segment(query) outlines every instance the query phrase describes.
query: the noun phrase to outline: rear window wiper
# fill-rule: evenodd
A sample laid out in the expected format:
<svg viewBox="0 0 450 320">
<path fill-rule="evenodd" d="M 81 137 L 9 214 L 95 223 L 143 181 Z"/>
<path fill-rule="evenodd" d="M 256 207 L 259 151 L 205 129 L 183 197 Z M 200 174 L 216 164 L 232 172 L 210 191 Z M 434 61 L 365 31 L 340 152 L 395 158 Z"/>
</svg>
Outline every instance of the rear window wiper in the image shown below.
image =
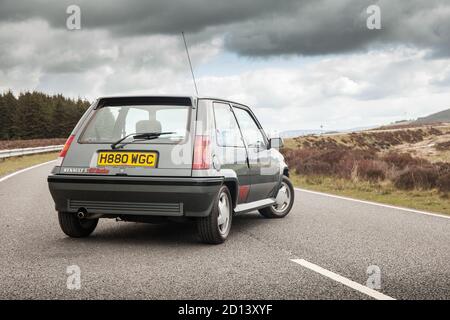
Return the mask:
<svg viewBox="0 0 450 320">
<path fill-rule="evenodd" d="M 110 145 L 112 149 L 116 149 L 121 148 L 126 145 L 134 141 L 139 140 L 150 140 L 155 139 L 162 135 L 164 135 L 173 134 L 177 132 L 148 132 L 144 133 L 134 133 L 127 135 Z M 131 141 L 122 143 L 122 142 L 130 137 L 134 137 Z"/>
</svg>

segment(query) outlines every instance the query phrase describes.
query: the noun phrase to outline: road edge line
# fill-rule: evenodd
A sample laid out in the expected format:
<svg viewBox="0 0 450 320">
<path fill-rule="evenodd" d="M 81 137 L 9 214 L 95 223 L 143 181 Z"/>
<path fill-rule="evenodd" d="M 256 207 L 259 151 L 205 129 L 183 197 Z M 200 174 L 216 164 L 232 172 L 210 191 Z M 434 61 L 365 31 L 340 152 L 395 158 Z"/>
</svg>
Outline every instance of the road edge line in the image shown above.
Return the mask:
<svg viewBox="0 0 450 320">
<path fill-rule="evenodd" d="M 402 207 L 391 205 L 375 202 L 366 200 L 362 200 L 348 197 L 331 194 L 322 192 L 314 191 L 296 187 L 295 190 L 302 192 L 314 194 L 324 196 L 340 199 L 344 200 L 351 201 L 378 206 L 408 212 L 416 213 L 431 216 L 448 219 L 450 219 L 450 216 L 442 214 L 435 213 L 424 211 L 413 209 Z"/>
<path fill-rule="evenodd" d="M 375 299 L 380 300 L 397 300 L 380 292 L 358 283 L 340 275 L 307 261 L 303 259 L 289 259 L 293 262 L 333 280 L 353 289 L 357 291 L 367 295 Z"/>
<path fill-rule="evenodd" d="M 10 178 L 15 176 L 21 173 L 34 169 L 38 167 L 43 166 L 50 163 L 57 161 L 56 159 L 54 160 L 53 160 L 42 163 L 35 165 L 22 169 L 19 170 L 5 176 L 1 177 L 0 178 L 0 183 L 9 179 Z"/>
</svg>

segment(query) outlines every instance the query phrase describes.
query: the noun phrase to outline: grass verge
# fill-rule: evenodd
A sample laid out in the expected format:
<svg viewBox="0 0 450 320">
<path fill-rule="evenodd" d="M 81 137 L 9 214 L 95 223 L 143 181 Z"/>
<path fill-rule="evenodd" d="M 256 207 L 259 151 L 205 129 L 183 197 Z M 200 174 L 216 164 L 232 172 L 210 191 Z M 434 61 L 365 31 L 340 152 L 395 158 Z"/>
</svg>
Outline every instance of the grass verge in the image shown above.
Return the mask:
<svg viewBox="0 0 450 320">
<path fill-rule="evenodd" d="M 0 161 L 0 177 L 4 176 L 8 174 L 19 170 L 25 168 L 41 163 L 49 161 L 54 160 L 58 157 L 59 152 L 54 152 L 50 153 L 38 154 L 18 157 L 14 157 L 5 159 Z"/>
<path fill-rule="evenodd" d="M 295 186 L 306 189 L 359 199 L 420 210 L 439 213 L 450 214 L 450 201 L 448 195 L 442 195 L 436 190 L 420 190 L 406 191 L 398 190 L 389 183 L 372 183 L 364 181 L 354 181 L 332 177 L 316 176 L 304 176 L 292 175 L 291 178 Z"/>
</svg>

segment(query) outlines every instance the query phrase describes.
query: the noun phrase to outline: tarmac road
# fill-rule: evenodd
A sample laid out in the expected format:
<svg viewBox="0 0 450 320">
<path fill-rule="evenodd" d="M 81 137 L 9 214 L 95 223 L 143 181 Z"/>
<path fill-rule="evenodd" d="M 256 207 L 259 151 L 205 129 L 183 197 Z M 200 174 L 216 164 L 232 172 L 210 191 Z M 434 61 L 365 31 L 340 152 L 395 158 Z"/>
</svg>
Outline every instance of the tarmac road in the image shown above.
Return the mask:
<svg viewBox="0 0 450 320">
<path fill-rule="evenodd" d="M 256 212 L 235 217 L 230 237 L 225 244 L 214 246 L 199 243 L 194 224 L 169 224 L 153 225 L 100 220 L 97 230 L 87 239 L 73 239 L 66 237 L 59 228 L 54 205 L 48 190 L 46 178 L 53 164 L 46 164 L 0 181 L 0 299 L 49 299 L 58 298 L 81 299 L 360 299 L 386 298 L 403 299 L 450 299 L 450 219 L 316 194 L 297 190 L 295 207 L 285 219 L 271 220 L 263 218 Z M 78 265 L 81 271 L 81 287 L 78 291 L 67 288 L 67 267 L 71 265 Z M 375 273 L 371 278 L 381 280 L 379 291 L 367 287 L 367 267 L 375 265 L 382 273 Z"/>
</svg>

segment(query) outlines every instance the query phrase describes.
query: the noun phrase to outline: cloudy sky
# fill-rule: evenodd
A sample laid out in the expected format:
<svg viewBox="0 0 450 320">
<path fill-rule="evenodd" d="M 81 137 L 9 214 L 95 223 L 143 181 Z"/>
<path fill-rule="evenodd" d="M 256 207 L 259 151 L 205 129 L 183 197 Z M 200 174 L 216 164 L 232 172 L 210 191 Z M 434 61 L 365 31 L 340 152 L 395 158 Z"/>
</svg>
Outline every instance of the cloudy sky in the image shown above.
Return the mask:
<svg viewBox="0 0 450 320">
<path fill-rule="evenodd" d="M 93 100 L 103 95 L 164 94 L 193 94 L 194 90 L 180 32 L 185 31 L 198 84 L 200 95 L 224 97 L 248 104 L 253 107 L 264 126 L 271 130 L 306 129 L 341 129 L 380 124 L 424 115 L 450 107 L 450 0 L 277 0 L 189 0 L 110 0 L 106 1 L 70 0 L 0 0 L 0 91 L 11 89 L 16 93 L 25 90 L 37 90 Z M 68 30 L 66 8 L 73 3 L 81 8 L 81 30 Z M 381 30 L 368 30 L 366 23 L 368 6 L 374 4 L 381 8 Z"/>
</svg>

